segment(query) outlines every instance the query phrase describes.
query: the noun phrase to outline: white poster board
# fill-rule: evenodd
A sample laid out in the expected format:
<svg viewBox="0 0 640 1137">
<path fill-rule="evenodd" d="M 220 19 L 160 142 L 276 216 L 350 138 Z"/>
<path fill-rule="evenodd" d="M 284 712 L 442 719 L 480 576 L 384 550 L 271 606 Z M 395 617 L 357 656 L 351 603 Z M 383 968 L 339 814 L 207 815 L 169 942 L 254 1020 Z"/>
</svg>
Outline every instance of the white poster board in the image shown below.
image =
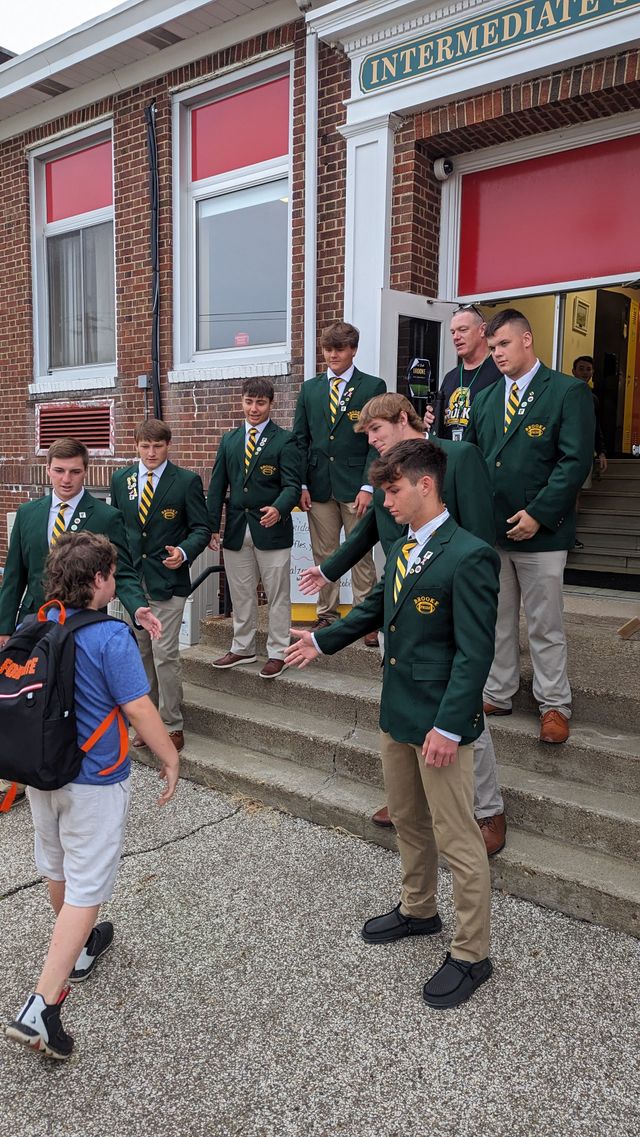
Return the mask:
<svg viewBox="0 0 640 1137">
<path fill-rule="evenodd" d="M 312 554 L 308 521 L 305 513 L 295 509 L 291 514 L 294 528 L 294 536 L 291 560 L 291 604 L 309 604 L 315 606 L 316 597 L 304 595 L 298 587 L 298 579 L 302 570 L 314 566 L 314 559 Z M 340 603 L 350 605 L 352 601 L 351 582 L 351 574 L 349 573 L 340 580 Z M 340 542 L 344 542 L 344 531 L 341 531 Z"/>
</svg>

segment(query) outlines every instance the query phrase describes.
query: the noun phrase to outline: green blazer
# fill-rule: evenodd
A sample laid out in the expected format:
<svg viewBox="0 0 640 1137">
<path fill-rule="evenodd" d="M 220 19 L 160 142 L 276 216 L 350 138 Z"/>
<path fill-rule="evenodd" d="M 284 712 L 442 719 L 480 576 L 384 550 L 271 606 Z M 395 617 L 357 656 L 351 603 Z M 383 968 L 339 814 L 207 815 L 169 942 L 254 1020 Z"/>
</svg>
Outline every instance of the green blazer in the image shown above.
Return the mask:
<svg viewBox="0 0 640 1137">
<path fill-rule="evenodd" d="M 211 535 L 201 478 L 194 473 L 168 461 L 158 483 L 145 524 L 140 523 L 138 508 L 138 462 L 115 472 L 111 480 L 111 498 L 124 518 L 134 566 L 142 578 L 149 596 L 154 600 L 160 601 L 175 596 L 188 596 L 191 587 L 189 566 L 207 546 Z M 165 567 L 162 562 L 167 556 L 166 545 L 181 546 L 187 558 L 180 568 L 173 570 Z"/>
<path fill-rule="evenodd" d="M 254 546 L 262 551 L 289 548 L 293 545 L 292 509 L 298 504 L 301 491 L 300 456 L 294 435 L 271 420 L 263 430 L 247 471 L 244 464 L 246 428 L 244 423 L 235 430 L 223 435 L 212 472 L 207 499 L 210 529 L 216 534 L 220 531 L 223 507 L 228 489 L 229 495 L 225 523 L 223 547 L 236 551 L 241 548 L 248 523 Z M 270 528 L 261 527 L 260 507 L 275 506 L 280 514 L 280 521 Z"/>
<path fill-rule="evenodd" d="M 432 439 L 446 453 L 447 461 L 442 497 L 451 515 L 460 526 L 491 545 L 495 543 L 492 491 L 487 466 L 478 448 L 463 442 L 453 442 L 449 440 Z M 379 541 L 387 555 L 390 548 L 406 531 L 406 526 L 399 525 L 384 506 L 384 490 L 375 489 L 372 503 L 346 540 L 320 567 L 325 576 L 332 581 L 337 581 Z"/>
<path fill-rule="evenodd" d="M 42 579 L 45 562 L 49 551 L 47 535 L 51 498 L 49 494 L 35 501 L 26 503 L 18 508 L 11 536 L 5 567 L 4 580 L 0 593 L 0 634 L 11 634 L 17 622 L 30 614 L 36 613 L 44 601 Z M 116 590 L 118 597 L 133 619 L 136 608 L 148 606 L 138 575 L 133 567 L 122 514 L 115 508 L 94 497 L 86 489 L 67 530 L 81 531 L 85 530 L 106 536 L 117 548 Z"/>
<path fill-rule="evenodd" d="M 293 431 L 302 454 L 302 480 L 308 487 L 312 500 L 324 502 L 332 498 L 341 502 L 353 502 L 363 484 L 367 484 L 367 470 L 377 452 L 369 446 L 366 434 L 356 433 L 353 428 L 365 403 L 373 397 L 386 392 L 386 385 L 382 379 L 362 373 L 356 368 L 345 389 L 336 421 L 332 426 L 330 421 L 328 377 L 326 371 L 303 383 L 297 402 Z"/>
<path fill-rule="evenodd" d="M 472 404 L 465 440 L 477 444 L 486 458 L 493 487 L 497 545 L 527 552 L 565 550 L 573 547 L 575 540 L 575 507 L 577 495 L 591 467 L 595 426 L 593 396 L 587 384 L 541 365 L 525 392 L 523 403 L 504 434 L 505 383 L 500 381 L 478 394 Z M 542 525 L 537 534 L 525 542 L 515 543 L 506 538 L 507 518 L 523 508 Z"/>
<path fill-rule="evenodd" d="M 484 729 L 482 706 L 483 688 L 494 656 L 494 637 L 499 581 L 499 558 L 494 549 L 459 527 L 451 517 L 429 539 L 414 569 L 408 572 L 396 603 L 392 598 L 397 554 L 402 547 L 403 538 L 391 547 L 384 576 L 367 598 L 344 618 L 314 634 L 322 653 L 332 654 L 370 632 L 383 627 L 385 639 L 380 727 L 397 741 L 420 745 L 433 726 L 460 736 L 462 745 L 474 741 Z"/>
</svg>

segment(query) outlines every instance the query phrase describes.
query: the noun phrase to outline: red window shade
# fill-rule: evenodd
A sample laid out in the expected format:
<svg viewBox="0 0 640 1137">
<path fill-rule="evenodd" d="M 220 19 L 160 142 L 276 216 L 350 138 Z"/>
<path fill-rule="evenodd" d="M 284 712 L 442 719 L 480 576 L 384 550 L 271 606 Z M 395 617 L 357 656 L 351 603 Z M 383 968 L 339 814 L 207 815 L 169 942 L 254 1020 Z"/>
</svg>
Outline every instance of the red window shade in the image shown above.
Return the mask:
<svg viewBox="0 0 640 1137">
<path fill-rule="evenodd" d="M 112 145 L 109 140 L 98 145 L 46 162 L 46 207 L 47 223 L 108 206 L 113 205 L 112 164 Z"/>
<path fill-rule="evenodd" d="M 461 231 L 458 294 L 486 296 L 511 289 L 627 274 L 635 276 L 640 268 L 640 228 L 636 223 L 638 186 L 640 182 L 640 134 L 462 176 Z"/>
<path fill-rule="evenodd" d="M 94 405 L 83 406 L 58 403 L 39 407 L 38 448 L 42 450 L 46 449 L 59 437 L 71 437 L 81 442 L 90 450 L 108 450 L 112 444 L 111 406 L 107 405 L 102 406 Z"/>
<path fill-rule="evenodd" d="M 288 154 L 289 146 L 289 77 L 284 77 L 219 100 L 193 110 L 191 118 L 192 130 L 192 177 L 194 181 Z"/>
</svg>

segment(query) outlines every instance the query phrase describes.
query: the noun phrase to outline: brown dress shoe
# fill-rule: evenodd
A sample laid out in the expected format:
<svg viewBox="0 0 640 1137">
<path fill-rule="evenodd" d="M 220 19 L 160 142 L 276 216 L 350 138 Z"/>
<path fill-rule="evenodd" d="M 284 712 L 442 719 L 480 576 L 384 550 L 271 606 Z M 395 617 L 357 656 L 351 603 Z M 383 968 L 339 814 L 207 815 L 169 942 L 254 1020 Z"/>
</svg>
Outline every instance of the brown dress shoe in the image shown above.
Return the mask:
<svg viewBox="0 0 640 1137">
<path fill-rule="evenodd" d="M 512 710 L 496 707 L 495 705 L 485 702 L 483 705 L 484 714 L 488 716 L 494 715 L 495 716 L 507 716 L 512 714 Z"/>
<path fill-rule="evenodd" d="M 330 627 L 333 622 L 328 619 L 323 617 L 319 617 L 311 627 L 311 631 L 317 631 L 326 628 Z"/>
<path fill-rule="evenodd" d="M 182 730 L 177 730 L 175 731 L 169 732 L 169 737 L 173 743 L 177 751 L 180 752 L 184 747 L 184 735 Z"/>
<path fill-rule="evenodd" d="M 136 748 L 142 748 L 146 746 L 144 739 L 136 732 L 132 740 L 132 746 Z"/>
<path fill-rule="evenodd" d="M 235 667 L 242 664 L 248 664 L 256 662 L 257 658 L 256 654 L 248 656 L 241 656 L 229 651 L 223 656 L 214 661 L 211 665 L 215 668 L 224 669 Z"/>
<path fill-rule="evenodd" d="M 569 721 L 567 717 L 557 710 L 550 710 L 541 716 L 541 723 L 539 739 L 544 742 L 557 744 L 565 742 L 569 736 Z"/>
<path fill-rule="evenodd" d="M 385 804 L 382 808 L 372 815 L 371 821 L 377 825 L 384 828 L 395 828 L 389 814 L 388 808 Z"/>
<path fill-rule="evenodd" d="M 284 660 L 276 659 L 269 659 L 260 671 L 259 676 L 265 679 L 273 679 L 280 675 L 283 671 L 287 669 L 288 665 Z"/>
<path fill-rule="evenodd" d="M 379 645 L 378 632 L 372 632 L 364 635 L 363 642 L 365 647 L 374 648 L 378 648 Z"/>
<path fill-rule="evenodd" d="M 506 837 L 506 823 L 504 812 L 496 815 L 476 819 L 485 843 L 488 857 L 494 856 L 504 848 Z"/>
</svg>

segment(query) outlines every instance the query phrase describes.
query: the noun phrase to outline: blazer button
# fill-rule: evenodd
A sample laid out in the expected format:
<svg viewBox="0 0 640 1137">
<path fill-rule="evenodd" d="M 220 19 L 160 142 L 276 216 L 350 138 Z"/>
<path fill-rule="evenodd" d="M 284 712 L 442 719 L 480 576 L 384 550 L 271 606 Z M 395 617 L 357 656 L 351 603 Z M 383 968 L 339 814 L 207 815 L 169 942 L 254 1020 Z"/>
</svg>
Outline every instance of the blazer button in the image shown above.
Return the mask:
<svg viewBox="0 0 640 1137">
<path fill-rule="evenodd" d="M 396 659 L 393 657 L 391 657 L 389 661 L 390 665 L 393 666 L 396 664 Z"/>
<path fill-rule="evenodd" d="M 147 559 L 147 555 L 146 554 L 142 554 L 142 559 Z"/>
<path fill-rule="evenodd" d="M 329 459 L 331 463 L 332 462 L 334 461 L 334 457 L 332 455 Z"/>
<path fill-rule="evenodd" d="M 390 625 L 389 630 L 390 632 L 394 632 L 396 629 L 395 630 L 395 625 Z"/>
<path fill-rule="evenodd" d="M 244 487 L 243 490 L 243 491 L 245 494 L 248 493 L 248 487 Z"/>
<path fill-rule="evenodd" d="M 333 434 L 329 436 L 329 438 L 332 442 L 333 441 L 335 437 Z"/>
<path fill-rule="evenodd" d="M 496 467 L 500 468 L 502 464 L 500 460 L 496 461 Z"/>
</svg>

